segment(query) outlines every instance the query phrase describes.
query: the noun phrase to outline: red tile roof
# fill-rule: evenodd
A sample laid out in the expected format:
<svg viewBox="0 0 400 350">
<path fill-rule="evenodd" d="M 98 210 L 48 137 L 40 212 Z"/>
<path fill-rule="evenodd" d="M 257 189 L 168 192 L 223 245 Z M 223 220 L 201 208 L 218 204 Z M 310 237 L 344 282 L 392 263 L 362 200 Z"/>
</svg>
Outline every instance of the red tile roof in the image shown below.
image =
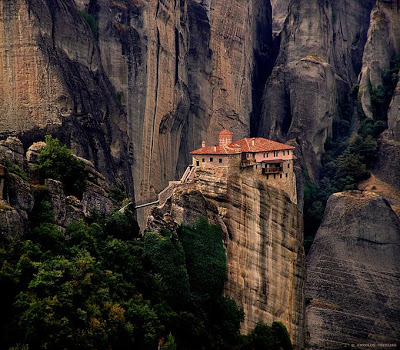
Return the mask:
<svg viewBox="0 0 400 350">
<path fill-rule="evenodd" d="M 196 155 L 227 155 L 240 154 L 241 152 L 240 148 L 238 147 L 235 148 L 226 145 L 222 146 L 209 146 L 203 147 L 189 153 Z"/>
<path fill-rule="evenodd" d="M 263 138 L 258 137 L 256 138 L 245 138 L 232 143 L 228 146 L 234 147 L 235 146 L 240 146 L 242 152 L 248 152 L 253 153 L 273 151 L 284 150 L 292 150 L 296 147 L 291 146 L 278 142 Z M 252 144 L 254 140 L 254 145 Z"/>
<path fill-rule="evenodd" d="M 283 150 L 291 150 L 295 149 L 295 147 L 267 139 L 261 138 L 245 138 L 225 146 L 208 146 L 192 151 L 191 154 L 196 155 L 202 155 L 200 154 L 208 155 L 229 154 L 252 153 L 265 152 Z"/>
</svg>

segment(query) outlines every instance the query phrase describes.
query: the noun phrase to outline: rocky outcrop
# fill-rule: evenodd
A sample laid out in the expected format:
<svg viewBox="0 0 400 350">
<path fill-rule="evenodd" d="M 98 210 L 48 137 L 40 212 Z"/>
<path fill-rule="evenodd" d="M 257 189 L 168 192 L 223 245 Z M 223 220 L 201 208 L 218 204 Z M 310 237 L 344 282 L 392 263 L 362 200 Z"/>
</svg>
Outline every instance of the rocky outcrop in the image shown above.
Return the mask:
<svg viewBox="0 0 400 350">
<path fill-rule="evenodd" d="M 307 260 L 306 298 L 309 302 L 306 313 L 309 349 L 330 349 L 343 348 L 352 344 L 367 344 L 379 348 L 379 344 L 393 344 L 400 339 L 400 271 L 398 263 L 400 256 L 400 223 L 399 219 L 384 199 L 373 192 L 351 191 L 332 195 L 329 199 L 322 224 L 318 231 Z"/>
<path fill-rule="evenodd" d="M 225 293 L 236 301 L 245 313 L 245 319 L 242 325 L 242 331 L 246 333 L 252 330 L 257 322 L 271 323 L 275 321 L 282 321 L 287 328 L 294 344 L 300 349 L 303 344 L 303 310 L 304 262 L 302 219 L 297 208 L 282 190 L 268 186 L 261 177 L 251 176 L 245 170 L 238 172 L 230 172 L 221 168 L 217 175 L 215 171 L 198 170 L 195 184 L 188 186 L 178 187 L 163 207 L 153 209 L 150 217 L 149 228 L 154 230 L 157 226 L 172 229 L 179 223 L 190 224 L 198 218 L 202 216 L 221 226 L 225 235 L 228 276 L 225 287 Z"/>
<path fill-rule="evenodd" d="M 365 46 L 361 76 L 360 81 L 359 97 L 364 112 L 367 117 L 372 118 L 373 116 L 372 96 L 373 90 L 384 86 L 384 72 L 389 70 L 391 62 L 395 56 L 400 54 L 400 3 L 396 0 L 390 0 L 384 1 L 378 0 L 371 14 L 371 18 L 368 33 L 368 39 Z M 395 116 L 391 116 L 389 125 L 393 127 L 395 123 Z"/>
<path fill-rule="evenodd" d="M 272 10 L 272 28 L 275 34 L 279 34 L 283 27 L 284 23 L 285 20 L 288 13 L 288 7 L 289 3 L 288 1 L 280 0 L 271 0 Z"/>
<path fill-rule="evenodd" d="M 342 113 L 341 108 L 348 106 L 348 95 L 351 88 L 357 84 L 357 78 L 361 68 L 361 60 L 364 44 L 367 39 L 370 12 L 376 0 L 360 1 L 352 1 L 348 0 L 332 1 L 303 0 L 290 2 L 288 14 L 281 33 L 280 51 L 275 66 L 265 86 L 263 107 L 258 134 L 281 140 L 296 139 L 311 177 L 317 175 L 321 156 L 324 151 L 324 143 L 332 131 L 332 121 Z M 275 7 L 281 2 L 277 0 Z"/>
<path fill-rule="evenodd" d="M 183 185 L 185 186 L 176 187 L 171 195 L 163 205 L 152 209 L 148 219 L 147 231 L 152 232 L 157 232 L 163 229 L 172 231 L 176 231 L 179 225 L 179 224 L 192 225 L 196 224 L 200 218 L 207 218 L 208 222 L 212 224 L 219 225 L 226 234 L 226 227 L 222 220 L 218 214 L 218 207 L 205 198 L 203 194 L 197 189 L 195 185 Z"/>
<path fill-rule="evenodd" d="M 115 182 L 119 174 L 129 192 L 133 189 L 130 173 L 127 148 L 128 144 L 125 115 L 118 103 L 116 94 L 102 68 L 101 60 L 96 41 L 90 27 L 78 10 L 73 0 L 41 1 L 16 0 L 2 2 L 0 6 L 0 61 L 2 65 L 0 72 L 0 115 L 0 135 L 19 134 L 26 147 L 48 133 L 55 134 L 77 154 L 92 160 L 96 167 L 105 174 L 110 182 Z"/>
<path fill-rule="evenodd" d="M 51 209 L 54 214 L 54 222 L 61 228 L 65 228 L 73 222 L 95 215 L 108 216 L 116 207 L 109 194 L 112 187 L 106 180 L 104 176 L 95 170 L 94 166 L 90 161 L 83 159 L 88 175 L 87 187 L 81 200 L 73 196 L 67 196 L 64 191 L 64 185 L 59 181 L 52 179 L 46 179 L 43 187 L 38 184 L 34 174 L 35 166 L 40 149 L 46 145 L 42 142 L 33 144 L 27 152 L 28 159 L 21 153 L 23 149 L 21 141 L 13 136 L 4 141 L 0 141 L 0 236 L 12 239 L 17 236 L 26 234 L 30 230 L 28 216 L 34 208 L 35 202 L 34 192 L 38 190 L 43 193 L 44 198 L 51 204 Z"/>
</svg>

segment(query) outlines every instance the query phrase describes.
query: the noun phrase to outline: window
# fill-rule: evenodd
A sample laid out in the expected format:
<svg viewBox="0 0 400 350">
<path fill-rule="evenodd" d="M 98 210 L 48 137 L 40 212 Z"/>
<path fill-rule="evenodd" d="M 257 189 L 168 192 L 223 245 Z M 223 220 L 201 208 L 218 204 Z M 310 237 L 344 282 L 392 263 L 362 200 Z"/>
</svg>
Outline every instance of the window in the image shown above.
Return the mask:
<svg viewBox="0 0 400 350">
<path fill-rule="evenodd" d="M 199 166 L 199 161 L 196 161 L 196 166 Z"/>
<path fill-rule="evenodd" d="M 269 175 L 267 173 L 267 179 L 269 179 Z"/>
<path fill-rule="evenodd" d="M 221 159 L 219 159 L 219 163 L 222 163 L 224 161 Z"/>
<path fill-rule="evenodd" d="M 213 162 L 213 158 L 211 156 L 210 158 L 210 162 Z"/>
<path fill-rule="evenodd" d="M 282 178 L 282 174 L 280 174 L 280 178 Z"/>
<path fill-rule="evenodd" d="M 203 157 L 202 162 L 205 162 L 205 159 Z"/>
<path fill-rule="evenodd" d="M 279 155 L 279 151 L 274 151 L 273 154 L 274 152 L 274 157 L 277 157 Z"/>
<path fill-rule="evenodd" d="M 287 179 L 288 175 L 286 172 L 286 177 Z"/>
<path fill-rule="evenodd" d="M 283 156 L 285 156 L 285 151 L 283 151 Z"/>
<path fill-rule="evenodd" d="M 288 163 L 288 168 L 290 168 L 290 163 Z"/>
<path fill-rule="evenodd" d="M 276 174 L 274 174 L 274 179 L 276 179 Z"/>
</svg>

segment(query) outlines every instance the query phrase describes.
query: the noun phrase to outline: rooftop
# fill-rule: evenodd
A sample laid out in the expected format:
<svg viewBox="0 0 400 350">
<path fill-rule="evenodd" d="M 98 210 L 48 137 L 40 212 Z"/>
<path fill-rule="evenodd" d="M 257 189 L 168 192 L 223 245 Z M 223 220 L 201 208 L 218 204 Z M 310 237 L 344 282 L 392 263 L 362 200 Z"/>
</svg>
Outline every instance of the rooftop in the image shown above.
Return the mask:
<svg viewBox="0 0 400 350">
<path fill-rule="evenodd" d="M 192 155 L 219 155 L 228 154 L 253 153 L 266 152 L 282 150 L 292 150 L 296 147 L 291 146 L 278 142 L 263 138 L 258 137 L 256 138 L 245 138 L 238 141 L 233 142 L 227 145 L 211 146 L 205 146 L 191 152 Z M 225 130 L 219 133 L 224 133 L 225 135 Z"/>
</svg>

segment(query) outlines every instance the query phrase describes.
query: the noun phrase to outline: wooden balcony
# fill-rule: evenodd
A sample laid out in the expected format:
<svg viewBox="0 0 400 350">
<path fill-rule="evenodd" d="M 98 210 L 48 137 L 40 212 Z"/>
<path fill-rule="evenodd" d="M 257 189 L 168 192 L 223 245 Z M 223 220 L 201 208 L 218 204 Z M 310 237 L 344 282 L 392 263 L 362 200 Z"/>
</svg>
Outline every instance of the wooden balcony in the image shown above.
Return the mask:
<svg viewBox="0 0 400 350">
<path fill-rule="evenodd" d="M 283 168 L 281 167 L 270 167 L 268 168 L 264 168 L 263 171 L 265 174 L 274 174 L 279 173 L 283 171 Z"/>
</svg>

